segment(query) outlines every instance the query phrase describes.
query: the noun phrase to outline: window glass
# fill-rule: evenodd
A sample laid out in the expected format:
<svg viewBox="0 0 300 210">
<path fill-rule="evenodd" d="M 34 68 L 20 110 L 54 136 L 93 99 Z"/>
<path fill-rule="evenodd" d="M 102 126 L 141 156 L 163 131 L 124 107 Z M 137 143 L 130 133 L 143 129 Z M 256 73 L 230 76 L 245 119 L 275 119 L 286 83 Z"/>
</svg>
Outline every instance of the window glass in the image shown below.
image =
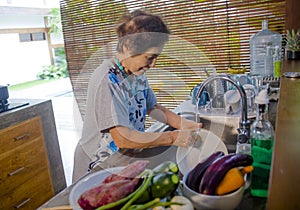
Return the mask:
<svg viewBox="0 0 300 210">
<path fill-rule="evenodd" d="M 28 42 L 32 40 L 31 35 L 31 33 L 21 33 L 23 34 L 19 34 L 19 38 L 20 42 Z"/>
<path fill-rule="evenodd" d="M 32 33 L 33 41 L 39 41 L 46 40 L 46 37 L 44 32 L 38 32 L 36 33 Z"/>
</svg>

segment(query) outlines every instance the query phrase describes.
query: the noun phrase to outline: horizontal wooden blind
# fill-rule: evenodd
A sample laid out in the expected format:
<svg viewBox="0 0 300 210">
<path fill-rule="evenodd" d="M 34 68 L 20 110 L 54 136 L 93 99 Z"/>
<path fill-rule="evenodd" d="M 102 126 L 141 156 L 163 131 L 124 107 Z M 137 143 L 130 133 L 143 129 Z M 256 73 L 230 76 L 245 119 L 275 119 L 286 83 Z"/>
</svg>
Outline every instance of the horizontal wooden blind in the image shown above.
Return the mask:
<svg viewBox="0 0 300 210">
<path fill-rule="evenodd" d="M 214 68 L 219 72 L 227 72 L 228 66 L 245 66 L 248 72 L 250 70 L 249 55 L 249 37 L 261 29 L 262 20 L 267 19 L 269 23 L 269 29 L 284 34 L 285 28 L 285 0 L 208 0 L 180 1 L 148 0 L 142 1 L 136 0 L 126 1 L 72 0 L 66 1 L 62 0 L 60 4 L 61 8 L 63 28 L 69 73 L 81 114 L 84 115 L 85 109 L 86 92 L 88 80 L 92 72 L 105 58 L 109 58 L 114 54 L 116 37 L 115 32 L 117 21 L 122 14 L 138 8 L 161 16 L 170 28 L 172 34 L 170 41 L 165 47 L 163 52 L 158 60 L 155 68 L 147 72 L 148 79 L 158 98 L 159 102 L 170 108 L 174 108 L 188 96 L 192 87 L 206 78 L 208 74 L 212 74 Z"/>
</svg>

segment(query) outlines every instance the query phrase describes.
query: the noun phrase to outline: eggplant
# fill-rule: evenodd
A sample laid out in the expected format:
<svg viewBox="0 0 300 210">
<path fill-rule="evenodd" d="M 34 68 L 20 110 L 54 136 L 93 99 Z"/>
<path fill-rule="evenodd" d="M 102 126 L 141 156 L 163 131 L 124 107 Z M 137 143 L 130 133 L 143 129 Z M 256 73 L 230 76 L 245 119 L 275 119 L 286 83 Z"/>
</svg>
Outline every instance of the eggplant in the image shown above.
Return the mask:
<svg viewBox="0 0 300 210">
<path fill-rule="evenodd" d="M 215 192 L 217 187 L 227 172 L 232 168 L 242 166 L 247 166 L 252 165 L 253 161 L 253 159 L 251 155 L 245 154 L 238 154 L 232 153 L 221 157 L 212 163 L 207 169 L 204 174 L 200 183 L 199 190 L 200 193 L 208 195 L 215 195 Z"/>
<path fill-rule="evenodd" d="M 213 153 L 204 160 L 198 163 L 189 173 L 186 181 L 186 185 L 191 189 L 196 192 L 199 192 L 199 186 L 202 178 L 205 172 L 210 165 L 217 159 L 225 155 L 224 154 L 222 151 L 218 151 L 214 153 Z"/>
</svg>

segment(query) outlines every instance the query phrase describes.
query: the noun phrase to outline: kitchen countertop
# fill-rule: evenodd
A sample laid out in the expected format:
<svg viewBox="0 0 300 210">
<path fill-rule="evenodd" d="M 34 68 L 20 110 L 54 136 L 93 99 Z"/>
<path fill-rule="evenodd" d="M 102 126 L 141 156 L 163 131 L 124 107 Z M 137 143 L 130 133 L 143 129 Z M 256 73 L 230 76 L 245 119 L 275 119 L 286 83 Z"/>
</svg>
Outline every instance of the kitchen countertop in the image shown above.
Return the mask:
<svg viewBox="0 0 300 210">
<path fill-rule="evenodd" d="M 282 76 L 280 83 L 280 94 L 278 106 L 277 121 L 276 120 L 277 127 L 275 135 L 275 142 L 273 160 L 273 164 L 271 174 L 271 183 L 269 192 L 268 205 L 267 204 L 268 209 L 300 209 L 300 182 L 299 184 L 300 170 L 296 168 L 299 166 L 300 160 L 300 85 L 300 78 L 295 79 Z M 300 72 L 300 60 L 294 61 L 284 61 L 283 73 L 293 71 Z"/>
</svg>

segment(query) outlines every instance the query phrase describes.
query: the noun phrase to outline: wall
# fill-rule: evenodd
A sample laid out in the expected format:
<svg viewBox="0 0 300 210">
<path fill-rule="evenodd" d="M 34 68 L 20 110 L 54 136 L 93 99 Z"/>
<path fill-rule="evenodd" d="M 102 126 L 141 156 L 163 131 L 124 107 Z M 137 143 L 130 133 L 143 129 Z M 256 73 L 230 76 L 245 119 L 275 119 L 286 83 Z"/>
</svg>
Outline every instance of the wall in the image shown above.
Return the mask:
<svg viewBox="0 0 300 210">
<path fill-rule="evenodd" d="M 42 70 L 42 65 L 51 65 L 50 59 L 47 40 L 43 41 L 20 42 L 18 33 L 11 33 L 9 34 L 0 34 L 0 61 L 0 84 L 4 85 L 8 84 L 12 85 L 20 83 L 37 79 L 36 74 Z"/>
<path fill-rule="evenodd" d="M 286 0 L 286 28 L 291 30 L 293 27 L 296 31 L 299 27 L 300 29 L 300 14 L 299 10 L 300 6 L 300 1 L 298 0 Z"/>
<path fill-rule="evenodd" d="M 44 17 L 50 15 L 50 8 L 59 7 L 59 0 L 30 0 L 26 1 L 20 0 L 0 0 L 0 85 L 4 85 L 8 84 L 12 85 L 37 79 L 36 74 L 42 70 L 44 65 L 51 65 L 51 58 L 48 40 L 41 41 L 21 42 L 19 40 L 19 33 L 43 32 L 47 33 L 47 28 L 45 28 Z M 60 37 L 50 37 L 54 40 L 49 44 L 61 45 L 64 40 Z"/>
<path fill-rule="evenodd" d="M 19 37 L 19 33 L 28 33 L 32 32 L 34 28 L 41 28 L 42 31 L 44 27 L 44 17 L 37 15 L 34 16 L 30 15 L 7 15 L 5 14 L 0 16 L 0 36 L 0 84 L 4 85 L 9 84 L 13 85 L 16 84 L 37 79 L 36 74 L 42 70 L 42 66 L 51 64 L 49 53 L 48 44 L 47 40 L 43 41 L 20 42 Z M 3 31 L 6 30 L 6 33 Z"/>
<path fill-rule="evenodd" d="M 59 7 L 59 0 L 0 0 L 0 6 L 12 6 L 29 7 L 49 7 L 47 8 L 54 7 Z"/>
</svg>

